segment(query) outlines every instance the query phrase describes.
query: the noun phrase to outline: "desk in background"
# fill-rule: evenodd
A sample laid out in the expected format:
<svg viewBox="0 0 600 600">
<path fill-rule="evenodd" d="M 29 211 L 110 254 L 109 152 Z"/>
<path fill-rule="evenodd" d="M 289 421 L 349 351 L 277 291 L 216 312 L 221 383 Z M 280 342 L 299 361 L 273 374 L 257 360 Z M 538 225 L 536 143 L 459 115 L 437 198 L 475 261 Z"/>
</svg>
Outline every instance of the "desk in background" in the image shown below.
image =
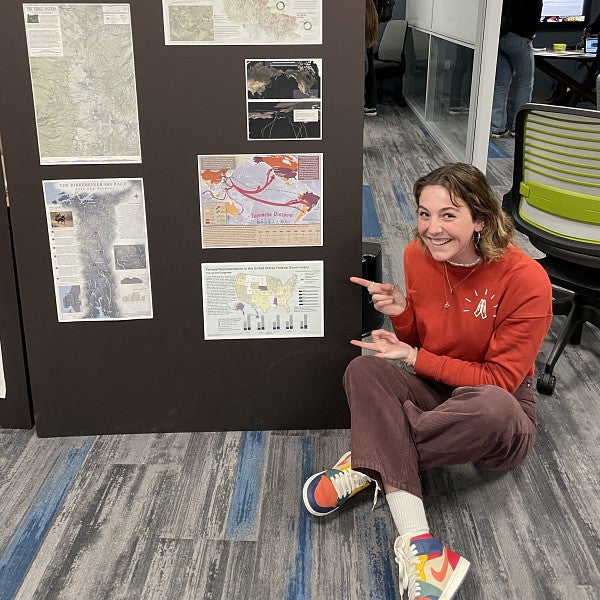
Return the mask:
<svg viewBox="0 0 600 600">
<path fill-rule="evenodd" d="M 595 83 L 596 77 L 596 56 L 592 54 L 587 54 L 582 51 L 556 51 L 534 50 L 535 66 L 559 84 L 558 89 L 562 86 L 568 91 L 554 95 L 548 103 L 558 105 L 575 106 L 582 101 L 588 101 L 596 105 Z M 559 66 L 572 65 L 574 61 L 584 63 L 585 72 L 583 80 L 578 80 Z"/>
</svg>

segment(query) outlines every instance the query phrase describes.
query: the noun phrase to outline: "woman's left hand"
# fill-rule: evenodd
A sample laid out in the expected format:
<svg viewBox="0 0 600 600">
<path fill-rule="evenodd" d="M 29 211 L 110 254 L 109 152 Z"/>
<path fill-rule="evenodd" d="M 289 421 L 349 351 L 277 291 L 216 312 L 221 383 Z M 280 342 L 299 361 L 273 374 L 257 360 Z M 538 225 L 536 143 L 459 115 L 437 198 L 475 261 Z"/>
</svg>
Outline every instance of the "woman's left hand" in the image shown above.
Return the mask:
<svg viewBox="0 0 600 600">
<path fill-rule="evenodd" d="M 356 340 L 351 340 L 352 344 L 361 348 L 375 352 L 377 357 L 387 359 L 401 360 L 405 361 L 413 349 L 412 347 L 404 342 L 399 341 L 395 333 L 382 329 L 372 331 L 371 335 L 374 341 L 370 342 L 364 342 Z"/>
</svg>

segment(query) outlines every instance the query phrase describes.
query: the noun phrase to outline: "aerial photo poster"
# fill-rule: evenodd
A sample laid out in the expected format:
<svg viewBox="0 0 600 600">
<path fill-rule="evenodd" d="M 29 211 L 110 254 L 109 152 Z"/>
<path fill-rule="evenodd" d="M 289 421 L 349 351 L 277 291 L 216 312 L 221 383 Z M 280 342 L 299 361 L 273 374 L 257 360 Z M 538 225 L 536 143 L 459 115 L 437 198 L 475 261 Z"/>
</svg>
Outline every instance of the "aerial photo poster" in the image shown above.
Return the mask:
<svg viewBox="0 0 600 600">
<path fill-rule="evenodd" d="M 130 9 L 128 4 L 23 4 L 24 16 L 41 165 L 57 164 L 140 163 L 141 156 Z"/>
<path fill-rule="evenodd" d="M 322 140 L 322 58 L 310 59 L 245 59 L 247 102 L 247 132 L 248 140 Z"/>
<path fill-rule="evenodd" d="M 202 237 L 202 248 L 269 247 L 296 246 L 322 246 L 322 153 L 309 154 L 237 155 L 210 155 L 198 156 Z"/>
<path fill-rule="evenodd" d="M 163 0 L 163 12 L 165 44 L 170 45 L 202 44 L 251 45 L 265 45 L 322 44 L 322 0 Z"/>
<path fill-rule="evenodd" d="M 47 180 L 43 182 L 58 318 L 59 322 L 117 320 L 152 318 L 152 303 L 143 184 L 142 179 L 124 179 Z"/>
<path fill-rule="evenodd" d="M 284 262 L 212 263 L 202 263 L 204 331 L 205 340 L 312 337 L 324 337 L 323 282 L 323 261 L 289 261 Z"/>
</svg>

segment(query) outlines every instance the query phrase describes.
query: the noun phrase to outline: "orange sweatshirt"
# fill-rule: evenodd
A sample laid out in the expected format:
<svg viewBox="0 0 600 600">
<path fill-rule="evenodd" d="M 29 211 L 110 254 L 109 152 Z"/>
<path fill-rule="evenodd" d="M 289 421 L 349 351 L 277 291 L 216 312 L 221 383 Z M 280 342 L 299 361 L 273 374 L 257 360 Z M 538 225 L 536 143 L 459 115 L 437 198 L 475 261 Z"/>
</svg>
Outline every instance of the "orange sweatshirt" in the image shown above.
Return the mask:
<svg viewBox="0 0 600 600">
<path fill-rule="evenodd" d="M 404 256 L 405 286 L 408 303 L 406 311 L 390 320 L 399 339 L 419 348 L 415 368 L 417 375 L 453 386 L 488 384 L 496 385 L 513 393 L 526 377 L 534 374 L 534 362 L 552 320 L 552 288 L 546 272 L 536 261 L 516 247 L 511 247 L 503 258 L 494 262 L 481 262 L 465 280 L 459 283 L 473 269 L 446 264 L 448 277 L 453 290 L 451 295 L 444 271 L 444 263 L 435 262 L 427 249 L 424 253 L 415 240 L 407 246 Z M 451 307 L 443 308 L 447 300 Z"/>
</svg>

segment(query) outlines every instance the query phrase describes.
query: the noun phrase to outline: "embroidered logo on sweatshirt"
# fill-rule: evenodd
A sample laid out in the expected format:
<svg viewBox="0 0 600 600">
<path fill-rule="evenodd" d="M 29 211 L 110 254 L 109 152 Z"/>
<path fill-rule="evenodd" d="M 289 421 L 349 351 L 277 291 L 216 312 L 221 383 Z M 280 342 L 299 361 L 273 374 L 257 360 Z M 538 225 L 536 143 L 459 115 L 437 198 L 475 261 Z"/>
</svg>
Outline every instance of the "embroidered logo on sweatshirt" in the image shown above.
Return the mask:
<svg viewBox="0 0 600 600">
<path fill-rule="evenodd" d="M 465 297 L 465 301 L 473 307 L 463 309 L 463 312 L 467 313 L 472 312 L 474 317 L 484 320 L 489 317 L 496 318 L 496 309 L 498 304 L 494 302 L 495 294 L 489 295 L 489 297 L 487 288 L 481 297 L 477 291 L 478 290 L 473 290 L 475 298 Z"/>
</svg>

